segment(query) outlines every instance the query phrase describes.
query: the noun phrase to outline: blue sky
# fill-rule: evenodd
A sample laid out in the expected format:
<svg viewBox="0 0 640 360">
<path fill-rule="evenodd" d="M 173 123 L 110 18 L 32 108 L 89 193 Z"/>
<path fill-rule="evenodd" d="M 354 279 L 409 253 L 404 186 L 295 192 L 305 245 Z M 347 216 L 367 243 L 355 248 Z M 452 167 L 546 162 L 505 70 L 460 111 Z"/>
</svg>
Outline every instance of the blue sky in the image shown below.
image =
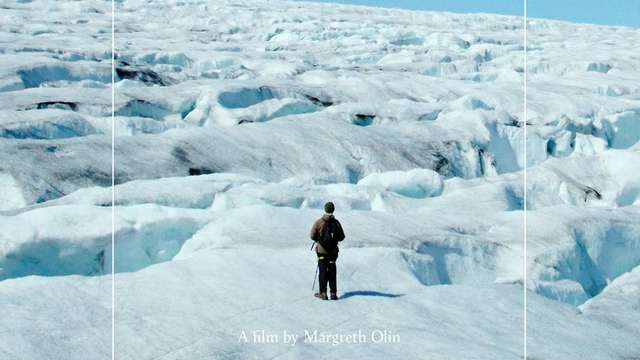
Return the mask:
<svg viewBox="0 0 640 360">
<path fill-rule="evenodd" d="M 640 27 L 640 0 L 528 0 L 528 16 L 533 17 L 564 20 L 568 21 L 609 25 L 620 25 Z M 393 7 L 423 10 L 460 12 L 482 12 L 512 15 L 523 15 L 524 4 L 522 0 L 313 0 L 315 1 L 354 4 L 374 6 Z"/>
</svg>

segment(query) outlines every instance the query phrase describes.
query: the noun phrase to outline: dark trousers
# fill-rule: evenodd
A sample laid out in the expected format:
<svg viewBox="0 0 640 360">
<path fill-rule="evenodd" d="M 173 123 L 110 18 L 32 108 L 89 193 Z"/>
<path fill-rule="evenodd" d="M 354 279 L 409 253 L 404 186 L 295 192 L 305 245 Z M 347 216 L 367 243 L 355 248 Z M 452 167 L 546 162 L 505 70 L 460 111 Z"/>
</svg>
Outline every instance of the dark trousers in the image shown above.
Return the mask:
<svg viewBox="0 0 640 360">
<path fill-rule="evenodd" d="M 327 293 L 327 283 L 328 283 L 332 293 L 337 293 L 336 266 L 336 261 L 339 254 L 331 255 L 321 254 L 317 254 L 318 258 L 319 276 L 319 289 L 321 293 Z"/>
</svg>

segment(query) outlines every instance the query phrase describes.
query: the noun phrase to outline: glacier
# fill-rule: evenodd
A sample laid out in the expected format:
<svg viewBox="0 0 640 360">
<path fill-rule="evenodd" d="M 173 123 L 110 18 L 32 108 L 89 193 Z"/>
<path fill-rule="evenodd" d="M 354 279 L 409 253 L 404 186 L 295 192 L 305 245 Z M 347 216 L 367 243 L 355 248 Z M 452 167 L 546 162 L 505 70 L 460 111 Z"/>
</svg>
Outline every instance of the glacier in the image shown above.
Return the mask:
<svg viewBox="0 0 640 360">
<path fill-rule="evenodd" d="M 527 21 L 527 67 L 524 61 L 524 23 L 522 17 L 399 10 L 307 2 L 255 0 L 230 1 L 125 0 L 115 3 L 115 49 L 114 118 L 111 103 L 111 3 L 91 0 L 80 2 L 8 1 L 0 10 L 0 253 L 1 354 L 3 358 L 47 359 L 180 359 L 348 358 L 423 359 L 522 359 L 525 340 L 529 359 L 632 359 L 640 356 L 638 299 L 640 271 L 640 59 L 629 51 L 640 46 L 640 30 L 533 19 Z M 338 259 L 339 301 L 326 303 L 313 298 L 311 288 L 316 263 L 307 231 L 330 199 L 347 234 Z M 400 336 L 399 344 L 244 344 L 238 340 L 243 331 L 281 332 L 302 334 L 307 330 L 329 333 L 388 330 Z M 111 137 L 115 136 L 115 203 L 111 197 Z M 111 310 L 115 310 L 115 339 L 111 339 Z M 110 300 L 115 285 L 115 309 Z"/>
</svg>

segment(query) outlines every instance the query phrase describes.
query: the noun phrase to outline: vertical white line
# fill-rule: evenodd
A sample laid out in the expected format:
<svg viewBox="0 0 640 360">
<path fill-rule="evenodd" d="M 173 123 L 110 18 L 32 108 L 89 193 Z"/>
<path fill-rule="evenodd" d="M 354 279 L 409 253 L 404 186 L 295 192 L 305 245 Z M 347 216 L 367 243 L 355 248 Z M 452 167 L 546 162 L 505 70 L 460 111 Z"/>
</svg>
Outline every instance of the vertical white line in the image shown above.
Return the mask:
<svg viewBox="0 0 640 360">
<path fill-rule="evenodd" d="M 111 122 L 112 120 L 111 133 L 111 221 L 112 225 L 111 238 L 111 303 L 112 307 L 111 312 L 111 359 L 115 360 L 115 0 L 111 0 L 111 7 L 112 14 L 111 23 L 111 38 L 112 42 L 111 53 Z"/>
<path fill-rule="evenodd" d="M 524 105 L 523 113 L 524 121 L 523 125 L 524 131 L 524 147 L 523 151 L 524 157 L 524 166 L 523 179 L 524 183 L 523 192 L 524 211 L 523 222 L 524 228 L 523 232 L 524 244 L 524 257 L 523 268 L 524 272 L 523 287 L 523 323 L 524 327 L 523 336 L 523 356 L 524 360 L 527 360 L 527 167 L 527 115 L 527 47 L 527 0 L 524 0 L 524 72 L 523 107 Z"/>
</svg>

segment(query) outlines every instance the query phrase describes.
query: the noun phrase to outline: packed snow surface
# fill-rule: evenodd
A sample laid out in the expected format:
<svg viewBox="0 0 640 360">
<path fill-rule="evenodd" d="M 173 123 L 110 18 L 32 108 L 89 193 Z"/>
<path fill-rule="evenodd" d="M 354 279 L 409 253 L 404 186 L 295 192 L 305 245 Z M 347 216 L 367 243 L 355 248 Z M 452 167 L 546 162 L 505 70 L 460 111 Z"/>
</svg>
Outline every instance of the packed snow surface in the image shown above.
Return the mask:
<svg viewBox="0 0 640 360">
<path fill-rule="evenodd" d="M 527 344 L 530 359 L 640 359 L 640 303 L 640 58 L 630 50 L 640 48 L 639 30 L 535 20 L 528 21 L 528 68 L 524 68 L 523 18 L 483 14 L 461 15 L 299 2 L 256 0 L 200 2 L 124 0 L 115 3 L 115 124 L 111 120 L 111 2 L 60 2 L 6 1 L 0 9 L 0 293 L 0 357 L 34 359 L 107 359 L 111 357 L 111 283 L 115 281 L 115 357 L 119 359 L 265 359 L 269 358 L 474 359 L 522 359 L 524 341 L 524 297 L 527 293 Z M 339 302 L 322 302 L 310 296 L 316 262 L 307 233 L 327 201 L 333 201 L 346 234 L 338 262 Z M 115 129 L 115 204 L 111 202 L 111 126 Z M 331 336 L 365 333 L 366 343 L 332 343 Z M 326 335 L 329 343 L 304 339 L 305 331 Z M 528 73 L 527 120 L 523 108 L 524 72 Z M 301 336 L 295 346 L 284 343 L 283 331 Z M 278 342 L 262 343 L 259 334 L 278 334 Z M 373 334 L 388 334 L 383 343 L 373 343 Z"/>
</svg>

